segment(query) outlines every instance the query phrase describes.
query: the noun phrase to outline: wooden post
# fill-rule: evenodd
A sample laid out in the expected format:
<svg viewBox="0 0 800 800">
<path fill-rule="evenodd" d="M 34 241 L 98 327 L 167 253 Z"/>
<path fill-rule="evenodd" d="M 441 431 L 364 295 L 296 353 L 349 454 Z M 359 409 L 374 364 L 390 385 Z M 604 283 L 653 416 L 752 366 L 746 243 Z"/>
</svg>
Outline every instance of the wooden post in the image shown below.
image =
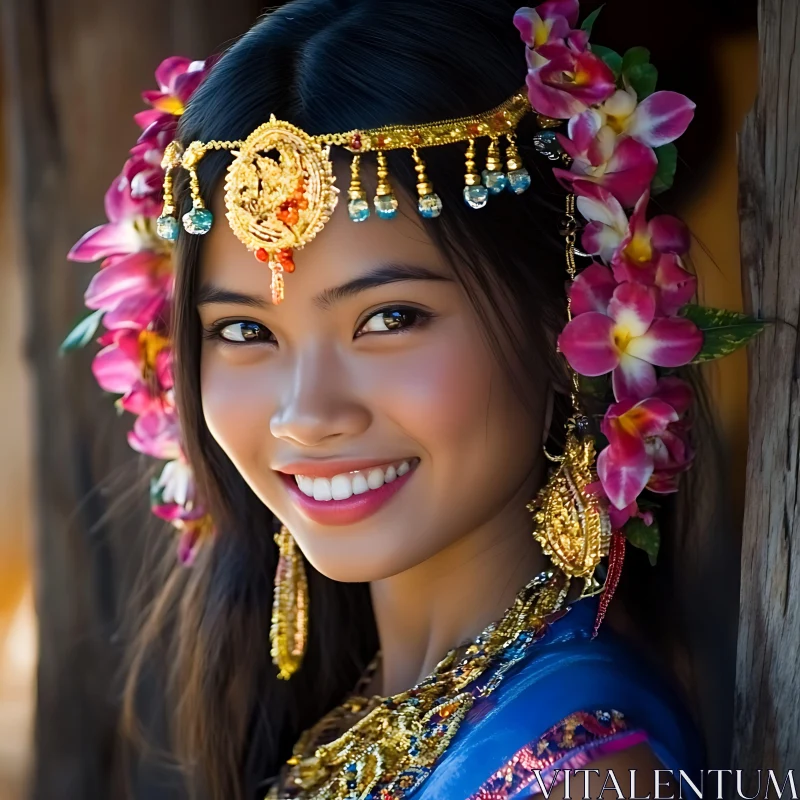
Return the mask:
<svg viewBox="0 0 800 800">
<path fill-rule="evenodd" d="M 121 798 L 124 776 L 117 733 L 120 653 L 115 639 L 120 609 L 125 609 L 150 522 L 145 486 L 130 489 L 138 501 L 134 510 L 114 513 L 125 471 L 137 463 L 124 438 L 133 418 L 119 418 L 92 378 L 89 364 L 95 348 L 60 358 L 59 345 L 82 310 L 82 296 L 94 267 L 69 264 L 65 257 L 71 245 L 90 228 L 103 222 L 103 194 L 121 167 L 138 134 L 131 115 L 143 107 L 139 91 L 154 86 L 153 71 L 164 57 L 179 53 L 200 59 L 249 27 L 260 12 L 258 0 L 177 0 L 173 4 L 155 0 L 4 0 L 0 5 L 7 111 L 11 129 L 8 163 L 16 170 L 7 194 L 17 208 L 26 294 L 26 351 L 32 373 L 35 429 L 36 597 L 40 627 L 35 762 L 31 796 L 39 800 Z M 154 800 L 168 791 L 139 777 L 135 796 Z M 111 492 L 102 491 L 102 482 L 113 476 L 118 480 Z"/>
<path fill-rule="evenodd" d="M 741 597 L 732 767 L 751 772 L 752 786 L 756 787 L 755 769 L 787 770 L 800 768 L 800 516 L 800 336 L 800 94 L 800 8 L 795 0 L 759 0 L 760 78 L 758 97 L 739 137 L 741 230 L 743 278 L 746 309 L 774 323 L 750 347 L 749 445 L 741 576 Z"/>
</svg>

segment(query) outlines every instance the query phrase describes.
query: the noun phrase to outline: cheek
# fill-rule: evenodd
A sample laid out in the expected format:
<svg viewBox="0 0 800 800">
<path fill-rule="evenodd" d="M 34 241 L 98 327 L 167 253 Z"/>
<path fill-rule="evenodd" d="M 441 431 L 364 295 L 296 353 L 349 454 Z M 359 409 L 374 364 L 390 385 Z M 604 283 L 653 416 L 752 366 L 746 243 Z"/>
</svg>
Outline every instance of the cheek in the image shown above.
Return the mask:
<svg viewBox="0 0 800 800">
<path fill-rule="evenodd" d="M 209 348 L 203 355 L 201 369 L 201 392 L 204 418 L 212 436 L 247 480 L 258 463 L 261 447 L 269 435 L 270 404 L 269 385 L 265 378 L 266 370 L 256 364 L 248 365 L 232 365 Z"/>
</svg>

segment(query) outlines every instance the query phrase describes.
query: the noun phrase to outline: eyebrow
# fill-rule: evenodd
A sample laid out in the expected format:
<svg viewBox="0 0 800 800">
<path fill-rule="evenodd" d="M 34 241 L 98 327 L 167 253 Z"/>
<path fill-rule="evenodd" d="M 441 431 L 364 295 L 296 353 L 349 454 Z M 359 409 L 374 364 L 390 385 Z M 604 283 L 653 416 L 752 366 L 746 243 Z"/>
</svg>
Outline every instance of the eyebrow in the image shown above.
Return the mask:
<svg viewBox="0 0 800 800">
<path fill-rule="evenodd" d="M 376 266 L 360 276 L 340 285 L 323 290 L 314 299 L 314 304 L 325 310 L 341 300 L 369 289 L 392 283 L 423 280 L 451 282 L 451 278 L 419 265 L 397 262 L 391 262 Z M 271 305 L 263 296 L 256 294 L 248 294 L 224 289 L 211 283 L 206 283 L 201 286 L 198 292 L 196 302 L 198 306 L 212 304 L 235 304 L 258 308 L 265 308 Z"/>
</svg>

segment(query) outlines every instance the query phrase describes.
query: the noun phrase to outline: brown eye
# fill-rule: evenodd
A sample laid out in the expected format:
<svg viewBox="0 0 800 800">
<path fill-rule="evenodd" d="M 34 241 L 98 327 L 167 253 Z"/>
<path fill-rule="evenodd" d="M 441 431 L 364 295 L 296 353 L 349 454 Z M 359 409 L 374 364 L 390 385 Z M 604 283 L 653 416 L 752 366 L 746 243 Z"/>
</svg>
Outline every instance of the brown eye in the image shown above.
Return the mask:
<svg viewBox="0 0 800 800">
<path fill-rule="evenodd" d="M 274 337 L 269 329 L 257 323 L 249 321 L 241 321 L 228 324 L 219 328 L 218 333 L 218 337 L 228 342 L 242 343 L 253 342 L 267 342 L 272 341 Z"/>
<path fill-rule="evenodd" d="M 380 333 L 396 331 L 412 327 L 420 321 L 423 315 L 420 310 L 412 308 L 387 308 L 379 311 L 368 318 L 360 329 L 358 333 Z"/>
</svg>

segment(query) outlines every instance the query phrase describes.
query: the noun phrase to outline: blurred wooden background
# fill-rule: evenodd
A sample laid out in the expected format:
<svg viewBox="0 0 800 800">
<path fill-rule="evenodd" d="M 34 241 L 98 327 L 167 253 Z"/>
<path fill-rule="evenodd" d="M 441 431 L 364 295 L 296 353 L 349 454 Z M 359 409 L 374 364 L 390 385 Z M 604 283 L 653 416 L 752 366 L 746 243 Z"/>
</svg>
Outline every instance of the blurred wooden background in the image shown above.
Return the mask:
<svg viewBox="0 0 800 800">
<path fill-rule="evenodd" d="M 0 800 L 19 800 L 28 751 L 35 753 L 28 794 L 38 800 L 119 798 L 126 774 L 116 733 L 119 659 L 118 625 L 151 527 L 145 492 L 139 493 L 135 513 L 115 507 L 115 492 L 138 472 L 136 459 L 124 440 L 130 420 L 118 418 L 90 373 L 91 349 L 61 359 L 57 348 L 82 308 L 82 294 L 95 267 L 66 263 L 65 254 L 82 233 L 103 220 L 102 198 L 138 134 L 131 115 L 142 107 L 139 92 L 153 84 L 153 70 L 164 56 L 179 53 L 202 59 L 248 28 L 263 8 L 258 0 L 138 0 L 132 4 L 121 0 L 3 0 L 0 9 L 5 162 L 0 167 L 0 302 L 7 335 L 0 339 L 2 462 L 0 466 Z M 698 100 L 698 118 L 687 139 L 675 202 L 699 241 L 694 253 L 705 303 L 733 309 L 742 308 L 737 206 L 738 185 L 736 135 L 754 98 L 759 73 L 754 1 L 658 0 L 648 4 L 645 25 L 640 0 L 609 0 L 597 28 L 597 39 L 616 47 L 647 42 L 666 85 Z M 713 668 L 706 673 L 706 719 L 719 751 L 714 766 L 730 767 L 741 535 L 747 443 L 747 371 L 745 354 L 737 354 L 709 371 L 729 462 L 732 525 L 718 542 L 709 531 L 698 531 L 698 558 L 686 570 L 714 569 L 714 609 L 703 635 Z M 133 774 L 136 798 L 176 797 L 161 774 Z M 39 702 L 34 712 L 31 668 L 38 642 L 40 657 L 37 677 Z M 38 634 L 34 637 L 33 588 L 39 617 Z"/>
</svg>

